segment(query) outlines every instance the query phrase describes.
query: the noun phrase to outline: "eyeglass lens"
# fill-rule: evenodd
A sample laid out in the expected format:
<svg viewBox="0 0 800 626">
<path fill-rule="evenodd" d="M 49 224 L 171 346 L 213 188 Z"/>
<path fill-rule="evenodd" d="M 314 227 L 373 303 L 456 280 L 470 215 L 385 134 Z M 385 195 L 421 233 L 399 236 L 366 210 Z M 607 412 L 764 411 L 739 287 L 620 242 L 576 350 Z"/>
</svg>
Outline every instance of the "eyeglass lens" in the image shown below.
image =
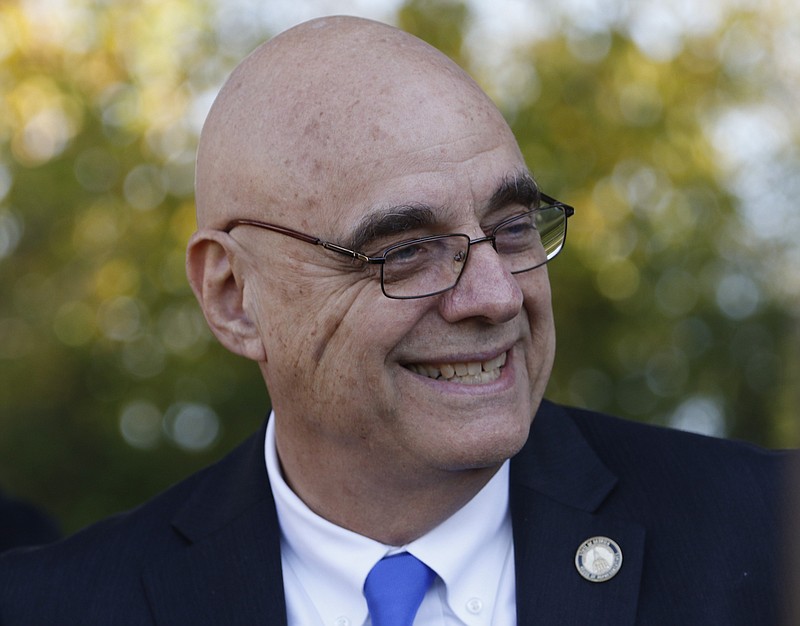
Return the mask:
<svg viewBox="0 0 800 626">
<path fill-rule="evenodd" d="M 382 282 L 384 293 L 391 298 L 412 298 L 435 294 L 452 288 L 458 280 L 468 256 L 470 241 L 467 235 L 454 234 L 426 238 L 397 245 L 387 250 L 382 268 Z M 566 231 L 566 216 L 560 205 L 532 211 L 500 224 L 493 232 L 495 249 L 510 273 L 520 273 L 541 266 L 558 254 L 563 245 Z"/>
</svg>

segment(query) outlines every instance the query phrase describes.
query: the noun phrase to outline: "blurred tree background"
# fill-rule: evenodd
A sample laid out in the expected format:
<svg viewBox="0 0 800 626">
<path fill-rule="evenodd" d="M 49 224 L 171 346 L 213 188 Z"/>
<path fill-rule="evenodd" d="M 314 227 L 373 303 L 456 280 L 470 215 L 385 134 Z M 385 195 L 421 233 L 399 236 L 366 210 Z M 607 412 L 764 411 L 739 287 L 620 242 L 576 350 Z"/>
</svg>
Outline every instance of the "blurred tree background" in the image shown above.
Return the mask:
<svg viewBox="0 0 800 626">
<path fill-rule="evenodd" d="M 193 162 L 197 137 L 207 110 L 228 71 L 258 43 L 291 24 L 325 13 L 353 13 L 390 21 L 437 46 L 467 68 L 498 103 L 516 133 L 531 168 L 545 191 L 576 206 L 566 250 L 550 268 L 559 336 L 558 357 L 548 397 L 637 419 L 779 447 L 800 444 L 800 217 L 795 199 L 800 195 L 800 7 L 791 0 L 714 0 L 707 3 L 610 0 L 535 0 L 338 2 L 223 0 L 5 0 L 0 6 L 0 487 L 40 503 L 60 518 L 67 532 L 137 503 L 223 454 L 261 423 L 269 404 L 255 365 L 227 354 L 212 338 L 184 278 L 183 248 L 194 227 Z"/>
</svg>

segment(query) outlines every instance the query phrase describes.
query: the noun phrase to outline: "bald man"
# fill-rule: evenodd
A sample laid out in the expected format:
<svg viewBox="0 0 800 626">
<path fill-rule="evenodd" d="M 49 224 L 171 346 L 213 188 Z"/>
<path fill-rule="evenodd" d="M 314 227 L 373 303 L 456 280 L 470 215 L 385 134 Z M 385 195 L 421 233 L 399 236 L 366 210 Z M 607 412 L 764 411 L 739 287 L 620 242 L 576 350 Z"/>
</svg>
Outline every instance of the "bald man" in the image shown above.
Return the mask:
<svg viewBox="0 0 800 626">
<path fill-rule="evenodd" d="M 542 400 L 554 356 L 555 336 L 546 263 L 562 250 L 572 208 L 543 193 L 533 180 L 508 125 L 481 89 L 449 59 L 420 40 L 385 25 L 355 18 L 331 17 L 298 25 L 260 47 L 233 72 L 212 108 L 201 137 L 197 166 L 197 231 L 188 244 L 188 277 L 213 333 L 230 351 L 257 362 L 270 394 L 273 410 L 263 429 L 223 460 L 137 509 L 96 525 L 53 547 L 0 560 L 0 623 L 79 625 L 137 624 L 342 626 L 429 625 L 509 626 L 515 624 L 766 624 L 773 619 L 779 584 L 774 530 L 779 519 L 778 478 L 785 456 L 752 447 L 642 426 Z M 383 622 L 383 611 L 407 604 L 405 622 Z"/>
</svg>

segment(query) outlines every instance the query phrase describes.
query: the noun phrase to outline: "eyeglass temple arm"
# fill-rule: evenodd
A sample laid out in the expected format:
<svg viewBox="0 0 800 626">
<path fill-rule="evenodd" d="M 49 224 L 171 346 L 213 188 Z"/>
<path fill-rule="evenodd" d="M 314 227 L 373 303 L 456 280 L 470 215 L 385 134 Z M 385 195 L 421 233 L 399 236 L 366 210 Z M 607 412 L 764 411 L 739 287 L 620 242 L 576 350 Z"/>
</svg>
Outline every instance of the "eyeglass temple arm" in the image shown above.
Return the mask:
<svg viewBox="0 0 800 626">
<path fill-rule="evenodd" d="M 363 262 L 375 264 L 378 263 L 384 263 L 385 259 L 382 257 L 371 257 L 350 249 L 328 242 L 317 239 L 317 243 L 326 249 L 335 252 L 358 259 Z"/>
<path fill-rule="evenodd" d="M 228 223 L 223 230 L 225 232 L 230 232 L 235 226 L 246 225 L 274 231 L 308 243 L 321 246 L 331 251 L 369 263 L 382 263 L 384 259 L 370 257 L 353 250 L 334 244 L 290 228 L 264 222 L 257 220 L 246 218 L 239 218 Z"/>
</svg>

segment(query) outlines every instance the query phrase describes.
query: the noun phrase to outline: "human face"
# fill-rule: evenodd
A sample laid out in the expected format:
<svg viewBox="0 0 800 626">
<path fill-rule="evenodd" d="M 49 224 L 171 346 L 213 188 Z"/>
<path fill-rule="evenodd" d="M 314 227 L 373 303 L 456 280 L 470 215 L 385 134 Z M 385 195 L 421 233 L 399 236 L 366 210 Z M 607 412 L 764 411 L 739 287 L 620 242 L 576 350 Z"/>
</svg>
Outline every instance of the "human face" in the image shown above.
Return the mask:
<svg viewBox="0 0 800 626">
<path fill-rule="evenodd" d="M 293 240 L 254 229 L 239 229 L 236 234 L 258 259 L 245 292 L 247 313 L 258 323 L 268 359 L 262 366 L 276 413 L 279 446 L 330 464 L 337 458 L 350 467 L 378 473 L 464 470 L 496 466 L 522 447 L 549 375 L 554 353 L 554 333 L 546 268 L 514 276 L 507 272 L 490 245 L 476 245 L 457 287 L 437 296 L 402 302 L 383 297 L 376 272 Z M 350 244 L 361 225 L 398 207 L 429 207 L 432 222 L 359 242 L 359 249 L 374 255 L 395 241 L 436 233 L 461 232 L 478 238 L 503 218 L 527 208 L 512 200 L 490 211 L 490 199 L 525 166 L 512 135 L 497 113 L 489 112 L 467 133 L 463 124 L 433 135 L 433 142 L 416 138 L 397 142 L 392 157 L 372 160 L 350 173 L 349 194 L 331 193 L 331 205 L 290 225 L 332 241 Z M 434 380 L 430 373 L 477 369 L 480 363 L 487 371 L 479 384 L 465 376 Z"/>
</svg>

